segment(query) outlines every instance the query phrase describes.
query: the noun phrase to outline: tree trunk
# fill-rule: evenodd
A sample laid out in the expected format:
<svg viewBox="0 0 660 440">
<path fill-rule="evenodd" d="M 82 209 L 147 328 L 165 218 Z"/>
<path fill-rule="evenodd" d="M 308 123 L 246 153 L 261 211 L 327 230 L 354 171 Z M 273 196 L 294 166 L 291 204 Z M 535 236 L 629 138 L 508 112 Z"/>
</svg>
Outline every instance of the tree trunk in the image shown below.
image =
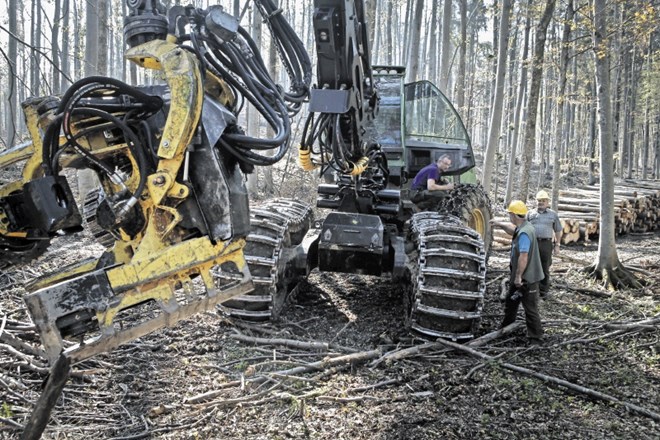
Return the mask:
<svg viewBox="0 0 660 440">
<path fill-rule="evenodd" d="M 411 35 L 413 31 L 410 30 L 413 19 L 413 9 L 416 2 L 411 0 L 402 3 L 405 7 L 405 17 L 404 24 L 403 41 L 400 62 L 402 65 L 406 65 L 408 63 L 410 50 L 411 40 Z M 420 23 L 421 25 L 421 18 Z"/>
<path fill-rule="evenodd" d="M 486 193 L 490 192 L 492 176 L 495 154 L 498 148 L 500 138 L 504 97 L 506 62 L 508 57 L 509 25 L 511 9 L 511 0 L 503 0 L 501 7 L 500 15 L 498 55 L 496 79 L 494 102 L 491 110 L 489 132 L 486 151 L 483 168 L 482 184 Z"/>
<path fill-rule="evenodd" d="M 281 83 L 278 79 L 278 68 L 277 63 L 278 59 L 276 46 L 273 41 L 273 38 L 270 38 L 270 43 L 268 53 L 268 69 L 272 78 L 273 78 L 275 83 Z M 262 168 L 263 174 L 263 186 L 264 192 L 271 197 L 275 194 L 274 188 L 275 190 L 273 175 L 273 166 L 267 166 Z M 268 124 L 267 137 L 272 138 L 275 134 L 271 126 Z M 273 0 L 275 7 L 279 6 L 279 0 Z M 273 155 L 276 150 L 272 150 Z"/>
<path fill-rule="evenodd" d="M 80 13 L 81 9 L 76 0 L 73 0 L 74 33 L 73 31 L 74 39 L 74 71 L 72 77 L 75 82 L 83 72 L 81 65 L 81 60 L 80 56 L 81 52 L 82 38 L 80 19 Z"/>
<path fill-rule="evenodd" d="M 248 104 L 246 117 L 247 119 L 247 131 L 249 136 L 259 137 L 260 127 L 260 119 L 259 112 L 252 106 Z M 261 51 L 262 43 L 262 34 L 261 17 L 255 5 L 252 8 L 252 17 L 251 36 L 257 47 Z M 251 197 L 257 196 L 258 190 L 258 175 L 260 167 L 256 167 L 252 173 L 247 175 L 247 190 Z"/>
<path fill-rule="evenodd" d="M 98 3 L 87 2 L 85 15 L 86 21 L 85 46 L 84 69 L 84 76 L 92 76 L 98 74 L 98 57 L 99 51 L 97 46 L 98 42 L 98 35 L 99 31 L 98 27 L 99 23 L 98 12 Z"/>
<path fill-rule="evenodd" d="M 619 288 L 633 285 L 640 288 L 640 283 L 623 266 L 619 261 L 615 241 L 614 210 L 614 149 L 611 128 L 612 114 L 610 92 L 610 50 L 608 46 L 607 11 L 606 0 L 594 0 L 593 7 L 594 27 L 595 75 L 597 87 L 598 117 L 598 134 L 600 150 L 600 217 L 598 253 L 595 263 L 587 269 L 596 277 L 603 280 L 608 287 Z"/>
<path fill-rule="evenodd" d="M 70 0 L 62 0 L 62 38 L 61 61 L 61 67 L 62 73 L 59 88 L 60 91 L 65 91 L 70 83 L 67 77 L 71 74 L 70 69 L 70 63 L 69 59 L 70 55 L 70 50 L 69 39 L 71 34 L 70 29 L 70 9 L 69 4 Z"/>
<path fill-rule="evenodd" d="M 54 93 L 59 94 L 60 90 L 60 68 L 61 70 L 60 62 L 61 52 L 60 54 L 59 39 L 60 21 L 62 20 L 61 11 L 61 4 L 60 0 L 55 0 L 54 5 L 54 15 L 51 36 L 52 60 L 53 63 L 52 68 L 52 85 Z"/>
<path fill-rule="evenodd" d="M 376 22 L 377 8 L 377 0 L 365 0 L 365 11 L 369 41 L 368 42 L 369 53 L 373 54 L 374 53 L 373 49 L 376 36 L 377 20 Z"/>
<path fill-rule="evenodd" d="M 504 201 L 507 205 L 512 198 L 513 190 L 513 183 L 517 178 L 517 170 L 516 161 L 518 149 L 518 144 L 521 122 L 521 116 L 524 105 L 524 100 L 527 88 L 528 61 L 529 45 L 529 36 L 531 28 L 531 16 L 530 11 L 532 0 L 528 0 L 526 10 L 526 21 L 523 41 L 522 64 L 518 89 L 513 126 L 514 131 L 511 142 L 506 188 Z"/>
<path fill-rule="evenodd" d="M 429 23 L 427 35 L 429 42 L 428 56 L 426 64 L 426 79 L 432 82 L 436 82 L 437 72 L 437 51 L 438 53 L 437 46 L 437 13 L 438 9 L 436 0 L 432 5 L 431 15 Z"/>
<path fill-rule="evenodd" d="M 17 0 L 9 0 L 9 8 L 8 12 L 9 24 L 9 31 L 11 34 L 8 39 L 8 63 L 9 71 L 7 77 L 7 104 L 5 108 L 5 116 L 6 138 L 5 144 L 7 148 L 13 147 L 16 137 L 16 124 L 15 126 L 17 107 L 17 94 L 16 79 L 18 63 L 17 48 L 17 41 L 13 36 L 17 36 L 17 18 L 18 4 Z"/>
<path fill-rule="evenodd" d="M 569 58 L 569 42 L 574 14 L 573 0 L 567 1 L 561 44 L 561 49 L 559 75 L 560 73 L 557 106 L 557 113 L 556 130 L 555 134 L 558 145 L 564 137 L 564 109 L 566 105 L 566 99 L 565 94 L 567 77 L 566 73 L 568 68 Z M 556 211 L 559 200 L 559 189 L 561 148 L 555 148 L 553 164 L 553 176 L 552 183 L 551 208 Z"/>
<path fill-rule="evenodd" d="M 460 112 L 462 111 L 465 105 L 465 89 L 467 86 L 466 72 L 467 40 L 467 32 L 468 20 L 467 13 L 468 7 L 467 0 L 459 0 L 460 16 L 460 29 L 459 52 L 458 72 L 456 82 L 456 105 Z"/>
<path fill-rule="evenodd" d="M 39 96 L 39 85 L 40 81 L 39 77 L 40 61 L 40 55 L 37 48 L 41 47 L 40 17 L 40 7 L 37 1 L 33 0 L 31 4 L 31 13 L 34 20 L 31 20 L 30 43 L 30 56 L 31 60 L 30 77 L 30 85 L 31 93 L 35 96 Z"/>
<path fill-rule="evenodd" d="M 416 0 L 415 5 L 414 18 L 412 26 L 410 30 L 410 45 L 408 55 L 408 60 L 407 64 L 408 68 L 408 82 L 412 82 L 417 80 L 418 76 L 420 56 L 419 56 L 421 29 L 423 20 L 424 0 Z"/>
<path fill-rule="evenodd" d="M 441 65 L 441 71 L 440 88 L 445 94 L 450 95 L 449 90 L 450 70 L 451 56 L 452 52 L 451 45 L 451 39 L 452 7 L 452 0 L 444 0 L 442 27 L 442 42 Z"/>
<path fill-rule="evenodd" d="M 393 35 L 395 31 L 396 27 L 392 25 L 390 26 L 386 26 L 385 31 L 385 39 L 386 59 L 385 64 L 389 65 L 393 64 L 394 57 L 393 42 Z M 387 23 L 393 23 L 393 0 L 388 0 L 387 5 Z"/>
<path fill-rule="evenodd" d="M 529 189 L 529 183 L 530 173 L 533 155 L 535 149 L 536 135 L 536 127 L 539 99 L 540 90 L 543 73 L 543 68 L 547 28 L 552 17 L 556 0 L 547 0 L 544 11 L 536 31 L 536 38 L 533 61 L 530 90 L 527 108 L 527 121 L 523 146 L 523 159 L 521 175 L 521 182 L 518 195 L 518 199 L 527 200 Z"/>
<path fill-rule="evenodd" d="M 108 17 L 109 0 L 98 0 L 97 5 L 98 22 L 97 26 L 98 33 L 97 38 L 98 36 L 97 73 L 102 76 L 108 76 L 109 70 L 109 39 L 108 41 L 109 33 L 109 15 Z"/>
</svg>

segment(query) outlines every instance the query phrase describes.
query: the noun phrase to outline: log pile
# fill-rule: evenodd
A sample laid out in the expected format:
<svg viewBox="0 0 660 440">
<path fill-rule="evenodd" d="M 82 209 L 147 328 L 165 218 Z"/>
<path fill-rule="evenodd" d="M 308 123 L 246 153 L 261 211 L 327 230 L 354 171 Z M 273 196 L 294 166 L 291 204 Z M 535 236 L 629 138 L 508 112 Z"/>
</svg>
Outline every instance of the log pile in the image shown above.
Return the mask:
<svg viewBox="0 0 660 440">
<path fill-rule="evenodd" d="M 626 180 L 616 183 L 613 207 L 614 211 L 615 235 L 650 232 L 660 229 L 660 181 L 644 181 Z M 581 186 L 573 189 L 560 191 L 558 210 L 563 229 L 562 244 L 588 242 L 598 236 L 600 216 L 599 210 L 600 204 L 600 188 L 598 184 L 593 186 Z M 510 246 L 510 237 L 499 228 L 494 231 L 494 246 Z M 498 218 L 498 220 L 508 221 L 508 218 Z"/>
</svg>

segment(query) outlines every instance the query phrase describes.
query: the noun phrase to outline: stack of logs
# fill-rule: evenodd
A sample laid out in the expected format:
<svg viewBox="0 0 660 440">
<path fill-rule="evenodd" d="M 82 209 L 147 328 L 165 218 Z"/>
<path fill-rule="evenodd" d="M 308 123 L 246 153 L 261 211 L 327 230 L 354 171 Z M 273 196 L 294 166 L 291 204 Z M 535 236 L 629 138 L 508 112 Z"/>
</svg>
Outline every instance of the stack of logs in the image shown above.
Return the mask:
<svg viewBox="0 0 660 440">
<path fill-rule="evenodd" d="M 653 231 L 660 229 L 660 181 L 641 181 L 627 180 L 619 182 L 615 185 L 614 198 L 614 208 L 615 234 L 620 235 L 631 233 L 641 233 Z M 600 186 L 581 186 L 571 190 L 560 191 L 558 209 L 563 228 L 562 243 L 567 244 L 577 242 L 588 242 L 597 236 L 599 231 Z M 494 228 L 494 246 L 510 246 L 510 237 L 499 228 Z M 498 218 L 498 220 L 508 221 L 508 218 Z M 529 203 L 535 205 L 534 201 Z"/>
</svg>

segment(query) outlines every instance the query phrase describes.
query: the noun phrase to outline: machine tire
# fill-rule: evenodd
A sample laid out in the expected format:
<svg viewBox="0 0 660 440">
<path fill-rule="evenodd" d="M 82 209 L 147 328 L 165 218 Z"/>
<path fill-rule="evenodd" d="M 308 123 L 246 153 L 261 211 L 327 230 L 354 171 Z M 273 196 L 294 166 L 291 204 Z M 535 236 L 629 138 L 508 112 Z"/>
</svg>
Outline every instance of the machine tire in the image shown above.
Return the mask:
<svg viewBox="0 0 660 440">
<path fill-rule="evenodd" d="M 288 296 L 297 285 L 300 279 L 299 271 L 294 267 L 299 246 L 313 222 L 313 212 L 310 206 L 289 199 L 273 199 L 250 210 L 250 232 L 246 238 L 244 253 L 253 281 L 255 289 L 248 294 L 236 297 L 223 303 L 221 309 L 232 317 L 253 321 L 262 321 L 279 318 Z"/>
<path fill-rule="evenodd" d="M 99 186 L 85 193 L 83 204 L 83 217 L 88 229 L 93 236 L 97 243 L 108 249 L 112 248 L 114 246 L 116 239 L 113 234 L 99 226 L 97 220 L 97 210 L 100 203 L 105 196 L 103 189 Z"/>
<path fill-rule="evenodd" d="M 442 338 L 454 340 L 466 340 L 474 337 L 479 326 L 485 290 L 486 263 L 483 241 L 477 232 L 463 224 L 463 220 L 457 217 L 429 212 L 414 214 L 410 221 L 407 236 L 412 248 L 408 255 L 408 268 L 411 279 L 410 287 L 405 298 L 406 322 L 409 329 L 425 338 Z"/>
<path fill-rule="evenodd" d="M 492 226 L 489 221 L 493 218 L 491 203 L 488 196 L 481 185 L 467 184 L 457 184 L 448 197 L 442 200 L 438 208 L 439 214 L 448 214 L 453 215 L 461 219 L 464 225 L 478 232 L 483 239 L 487 262 L 490 253 L 493 239 Z"/>
</svg>

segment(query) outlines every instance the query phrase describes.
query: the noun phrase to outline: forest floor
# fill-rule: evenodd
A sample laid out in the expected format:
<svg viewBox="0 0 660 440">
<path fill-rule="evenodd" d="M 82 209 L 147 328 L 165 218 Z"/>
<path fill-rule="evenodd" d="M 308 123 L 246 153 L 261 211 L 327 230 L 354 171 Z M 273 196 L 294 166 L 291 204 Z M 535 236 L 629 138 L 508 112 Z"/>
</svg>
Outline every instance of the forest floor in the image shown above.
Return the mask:
<svg viewBox="0 0 660 440">
<path fill-rule="evenodd" d="M 564 247 L 553 265 L 554 283 L 550 298 L 540 304 L 546 336 L 543 346 L 528 346 L 523 324 L 513 332 L 474 348 L 485 359 L 435 343 L 414 341 L 404 328 L 402 288 L 382 279 L 315 272 L 300 287 L 297 296 L 289 302 L 279 322 L 257 325 L 233 324 L 216 311 L 208 312 L 76 365 L 42 438 L 49 439 L 370 439 L 655 439 L 660 437 L 660 233 L 618 238 L 619 258 L 650 284 L 646 289 L 606 293 L 579 270 L 595 259 L 597 243 Z M 22 298 L 25 283 L 68 262 L 99 253 L 99 246 L 63 237 L 34 265 L 4 273 L 0 280 L 0 438 L 18 438 L 40 392 L 48 371 L 43 359 L 9 346 L 8 336 L 37 347 L 37 337 L 29 323 Z M 502 279 L 507 276 L 508 256 L 505 250 L 492 252 L 480 336 L 498 330 L 503 308 L 498 299 Z"/>
</svg>

